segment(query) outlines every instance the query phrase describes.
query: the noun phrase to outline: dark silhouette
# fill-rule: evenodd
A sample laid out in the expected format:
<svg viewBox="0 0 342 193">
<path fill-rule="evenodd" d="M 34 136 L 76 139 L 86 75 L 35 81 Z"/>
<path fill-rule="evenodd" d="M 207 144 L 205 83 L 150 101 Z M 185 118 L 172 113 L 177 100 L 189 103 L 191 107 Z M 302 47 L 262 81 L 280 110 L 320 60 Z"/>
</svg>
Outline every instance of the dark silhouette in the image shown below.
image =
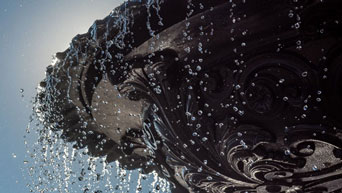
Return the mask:
<svg viewBox="0 0 342 193">
<path fill-rule="evenodd" d="M 44 119 L 44 124 L 62 132 L 66 140 L 77 142 L 76 148 L 88 147 L 91 154 L 98 156 L 107 155 L 107 162 L 119 160 L 122 166 L 127 169 L 142 168 L 145 173 L 155 170 L 174 184 L 173 192 L 257 192 L 310 193 L 342 191 L 342 78 L 342 46 L 341 42 L 342 28 L 342 0 L 306 0 L 302 1 L 258 0 L 225 1 L 221 0 L 194 0 L 189 2 L 184 0 L 144 1 L 126 2 L 105 19 L 96 21 L 86 34 L 76 36 L 67 50 L 55 55 L 59 60 L 55 65 L 47 67 L 47 78 L 40 83 L 41 89 L 37 97 L 38 109 Z"/>
</svg>

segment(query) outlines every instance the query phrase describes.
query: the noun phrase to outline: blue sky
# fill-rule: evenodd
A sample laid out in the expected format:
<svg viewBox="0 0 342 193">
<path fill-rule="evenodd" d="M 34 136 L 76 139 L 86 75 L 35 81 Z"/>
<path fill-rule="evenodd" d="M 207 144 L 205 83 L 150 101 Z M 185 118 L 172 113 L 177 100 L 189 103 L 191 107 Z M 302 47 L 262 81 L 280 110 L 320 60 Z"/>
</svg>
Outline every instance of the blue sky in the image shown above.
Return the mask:
<svg viewBox="0 0 342 193">
<path fill-rule="evenodd" d="M 95 20 L 103 18 L 110 13 L 111 10 L 120 4 L 123 0 L 0 0 L 0 107 L 0 192 L 13 193 L 22 193 L 30 191 L 25 187 L 27 181 L 24 180 L 21 168 L 24 167 L 23 161 L 25 158 L 25 150 L 24 140 L 25 130 L 29 121 L 29 116 L 31 112 L 31 100 L 35 93 L 35 88 L 40 80 L 44 78 L 44 72 L 46 67 L 51 63 L 52 55 L 59 51 L 64 51 L 73 37 L 77 34 L 86 32 Z M 20 89 L 24 89 L 24 93 L 20 93 Z M 15 153 L 16 158 L 12 157 Z"/>
</svg>

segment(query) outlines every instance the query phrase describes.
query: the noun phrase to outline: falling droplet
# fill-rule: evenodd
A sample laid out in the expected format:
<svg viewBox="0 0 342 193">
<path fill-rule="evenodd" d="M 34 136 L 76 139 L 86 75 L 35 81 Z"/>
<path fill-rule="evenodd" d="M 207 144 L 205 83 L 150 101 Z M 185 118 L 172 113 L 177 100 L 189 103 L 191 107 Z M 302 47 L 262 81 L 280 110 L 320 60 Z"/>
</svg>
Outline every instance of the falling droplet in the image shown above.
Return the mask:
<svg viewBox="0 0 342 193">
<path fill-rule="evenodd" d="M 300 27 L 300 22 L 299 24 L 298 22 L 294 24 L 295 29 L 299 29 Z"/>
<path fill-rule="evenodd" d="M 247 149 L 248 147 L 244 141 L 242 140 L 240 140 L 240 145 L 242 145 L 244 149 Z"/>
<path fill-rule="evenodd" d="M 288 149 L 287 148 L 284 152 L 286 156 L 287 154 L 287 156 L 291 154 L 291 151 Z"/>
<path fill-rule="evenodd" d="M 313 165 L 312 169 L 313 171 L 317 171 L 318 169 L 319 168 L 315 165 Z"/>
<path fill-rule="evenodd" d="M 287 15 L 291 18 L 294 16 L 293 12 L 291 12 Z"/>
<path fill-rule="evenodd" d="M 308 73 L 309 72 L 305 71 L 303 72 L 302 72 L 301 76 L 303 77 L 307 77 Z"/>
<path fill-rule="evenodd" d="M 197 66 L 196 69 L 198 71 L 202 70 L 201 69 L 201 66 Z"/>
<path fill-rule="evenodd" d="M 188 47 L 183 50 L 187 53 L 190 53 L 191 50 L 190 47 Z"/>
</svg>

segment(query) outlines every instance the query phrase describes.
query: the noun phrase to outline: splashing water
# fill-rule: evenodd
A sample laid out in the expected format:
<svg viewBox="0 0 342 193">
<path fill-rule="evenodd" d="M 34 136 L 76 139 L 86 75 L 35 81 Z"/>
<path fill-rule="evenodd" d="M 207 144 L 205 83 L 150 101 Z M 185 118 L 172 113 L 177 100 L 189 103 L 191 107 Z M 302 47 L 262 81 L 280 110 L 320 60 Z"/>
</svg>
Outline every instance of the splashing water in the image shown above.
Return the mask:
<svg viewBox="0 0 342 193">
<path fill-rule="evenodd" d="M 206 1 L 197 2 L 193 1 L 133 0 L 125 3 L 104 19 L 96 21 L 86 34 L 76 36 L 65 52 L 56 54 L 52 65 L 48 66 L 45 80 L 40 84 L 26 138 L 34 139 L 25 142 L 28 154 L 24 162 L 31 181 L 28 185 L 31 192 L 170 192 L 174 184 L 185 190 L 215 192 L 232 192 L 236 190 L 248 192 L 257 186 L 259 192 L 268 189 L 262 185 L 271 183 L 272 178 L 279 179 L 289 173 L 270 173 L 289 167 L 293 171 L 291 159 L 297 152 L 287 147 L 292 139 L 285 137 L 290 131 L 283 132 L 286 120 L 292 120 L 292 114 L 281 117 L 288 107 L 297 108 L 301 100 L 306 98 L 307 93 L 302 91 L 314 75 L 304 61 L 295 55 L 273 53 L 275 46 L 278 41 L 295 40 L 299 32 L 292 20 L 288 21 L 288 10 L 279 15 L 279 19 L 273 21 L 271 11 L 259 9 L 254 17 L 255 3 L 248 4 L 250 8 L 244 7 L 245 1 L 241 3 L 215 1 L 212 5 Z M 268 130 L 268 126 L 260 126 L 254 119 L 249 123 L 249 117 L 262 117 L 272 124 L 277 116 L 277 129 Z M 300 111 L 306 112 L 294 116 L 305 120 L 313 108 L 304 101 Z M 182 13 L 178 15 L 160 10 L 169 1 L 176 2 L 173 9 Z M 252 50 L 259 50 L 259 43 L 272 53 L 259 53 L 254 57 L 247 55 Z M 310 172 L 320 173 L 323 164 L 309 166 Z M 306 42 L 297 40 L 295 51 L 302 50 Z M 254 19 L 265 15 L 260 24 L 255 25 Z M 282 190 L 298 188 L 288 186 L 287 180 Z M 278 154 L 269 158 L 267 151 Z M 283 11 L 280 5 L 274 6 L 275 10 Z M 320 134 L 315 132 L 313 137 L 318 138 Z M 291 95 L 292 89 L 299 95 Z M 284 34 L 285 28 L 292 33 Z M 284 26 L 277 24 L 286 20 Z M 275 193 L 273 184 L 269 189 Z M 278 138 L 276 145 L 273 136 Z M 280 141 L 287 145 L 280 146 Z M 229 18 L 223 18 L 228 13 Z M 169 182 L 160 176 L 168 178 Z"/>
<path fill-rule="evenodd" d="M 38 124 L 32 124 L 36 120 L 32 120 L 31 125 L 35 125 L 29 128 L 25 138 L 37 138 L 38 140 L 32 144 L 26 141 L 27 154 L 25 160 L 25 165 L 24 172 L 29 174 L 30 179 L 27 186 L 31 192 L 65 192 L 69 193 L 76 192 L 127 192 L 131 193 L 140 192 L 147 192 L 152 190 L 152 192 L 169 192 L 169 183 L 164 179 L 159 177 L 155 171 L 150 174 L 142 174 L 141 169 L 131 170 L 126 170 L 121 167 L 118 161 L 110 163 L 106 162 L 106 156 L 102 157 L 95 157 L 88 155 L 88 148 L 80 150 L 74 148 L 72 143 L 66 143 L 61 137 L 61 133 L 53 131 Z M 36 132 L 29 132 L 34 130 Z"/>
<path fill-rule="evenodd" d="M 58 56 L 54 57 L 51 65 L 47 70 L 47 75 L 44 86 L 39 86 L 37 90 L 39 94 L 43 93 L 43 100 L 37 100 L 33 105 L 33 114 L 27 130 L 27 134 L 24 136 L 27 153 L 24 163 L 25 163 L 24 172 L 29 174 L 27 186 L 31 192 L 94 192 L 98 193 L 103 192 L 170 192 L 170 184 L 164 179 L 158 176 L 156 172 L 145 174 L 141 169 L 127 170 L 117 161 L 107 162 L 107 155 L 99 156 L 92 156 L 88 147 L 80 148 L 75 140 L 68 139 L 60 128 L 65 126 L 58 122 L 67 118 L 64 115 L 56 113 L 56 108 L 59 109 L 58 105 L 62 103 L 73 103 L 72 98 L 73 83 L 75 78 L 72 74 L 76 68 L 73 63 L 80 65 L 85 65 L 89 53 L 79 46 L 77 41 L 82 41 L 82 38 L 75 37 L 69 48 L 65 53 L 64 59 L 59 59 Z M 120 60 L 123 55 L 120 51 L 114 56 L 108 51 L 113 47 L 122 50 L 129 46 L 125 40 L 126 36 L 130 33 L 130 27 L 133 21 L 131 15 L 124 2 L 124 10 L 117 9 L 113 10 L 109 17 L 115 18 L 112 25 L 118 29 L 116 34 L 113 38 L 108 26 L 103 34 L 99 34 L 99 28 L 100 24 L 96 21 L 90 29 L 90 37 L 85 44 L 95 50 L 99 49 L 105 57 L 98 61 L 100 68 L 106 69 L 104 63 L 114 58 Z M 159 0 L 150 0 L 146 2 L 146 6 L 148 17 L 146 25 L 152 38 L 155 32 L 152 28 L 150 22 L 151 13 L 149 9 L 154 9 L 159 19 L 158 25 L 163 26 L 162 18 L 159 14 Z M 68 83 L 65 90 L 61 89 L 55 86 L 64 81 Z M 91 131 L 82 131 L 82 140 L 87 140 L 87 135 L 94 133 Z M 59 95 L 63 95 L 65 91 L 66 100 L 58 100 Z M 83 121 L 81 128 L 85 128 L 90 124 L 86 121 Z M 105 43 L 104 50 L 101 44 L 99 36 Z M 57 74 L 63 72 L 65 76 L 59 78 Z M 68 61 L 69 58 L 75 58 L 75 60 Z M 77 109 L 78 113 L 83 110 Z M 20 93 L 24 92 L 21 88 Z"/>
</svg>

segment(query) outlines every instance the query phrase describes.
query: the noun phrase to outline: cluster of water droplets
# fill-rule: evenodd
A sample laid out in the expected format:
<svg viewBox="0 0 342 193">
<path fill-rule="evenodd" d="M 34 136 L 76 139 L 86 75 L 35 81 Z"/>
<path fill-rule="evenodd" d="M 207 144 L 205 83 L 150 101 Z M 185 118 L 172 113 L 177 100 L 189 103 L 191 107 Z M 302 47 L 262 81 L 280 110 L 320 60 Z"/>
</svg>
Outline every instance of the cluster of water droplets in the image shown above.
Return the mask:
<svg viewBox="0 0 342 193">
<path fill-rule="evenodd" d="M 62 136 L 62 132 L 59 131 L 58 124 L 49 126 L 43 125 L 46 112 L 40 113 L 39 104 L 34 104 L 33 112 L 24 140 L 26 146 L 27 154 L 25 158 L 23 172 L 26 176 L 27 186 L 31 192 L 91 192 L 99 193 L 106 192 L 170 192 L 170 184 L 164 179 L 158 176 L 157 172 L 153 172 L 144 175 L 141 169 L 131 170 L 124 170 L 118 161 L 107 163 L 106 156 L 100 157 L 95 157 L 90 155 L 87 148 L 79 149 L 74 147 L 76 142 L 67 142 Z M 115 25 L 120 27 L 119 32 L 112 41 L 106 38 L 106 50 L 104 50 L 106 56 L 106 60 L 112 60 L 114 57 L 121 60 L 120 52 L 113 57 L 107 50 L 113 45 L 119 48 L 123 49 L 127 46 L 124 41 L 125 35 L 130 32 L 129 26 L 131 25 L 130 14 L 128 12 L 117 14 L 115 10 L 111 14 L 112 17 L 117 17 Z M 155 9 L 157 14 L 159 9 L 159 0 L 148 0 L 146 4 L 150 18 L 150 9 Z M 92 27 L 91 35 L 94 39 L 96 44 L 96 23 Z M 147 26 L 152 37 L 156 36 L 150 26 L 148 19 Z M 56 115 L 56 122 L 63 117 Z M 159 15 L 160 20 L 158 24 L 162 26 L 162 19 Z M 50 113 L 54 113 L 52 109 L 45 109 Z M 58 59 L 51 65 L 53 66 L 58 63 Z M 71 86 L 71 77 L 68 73 L 69 81 Z M 108 32 L 104 32 L 104 36 L 108 37 Z M 40 86 L 37 92 L 42 92 Z M 56 77 L 46 77 L 50 79 Z M 60 92 L 56 88 L 55 92 Z M 20 89 L 20 93 L 25 92 Z M 68 92 L 66 97 L 70 97 Z M 54 80 L 57 82 L 62 80 Z"/>
<path fill-rule="evenodd" d="M 164 179 L 159 177 L 155 171 L 149 174 L 142 174 L 141 169 L 131 170 L 126 170 L 121 167 L 118 161 L 110 163 L 106 162 L 106 156 L 100 157 L 95 157 L 88 155 L 88 148 L 80 149 L 73 148 L 73 143 L 67 143 L 61 136 L 61 132 L 51 130 L 41 125 L 36 118 L 32 118 L 24 137 L 24 142 L 26 146 L 27 154 L 25 157 L 23 171 L 30 192 L 65 192 L 69 193 L 76 192 L 94 192 L 98 193 L 111 192 L 125 192 L 129 193 L 142 192 L 169 192 L 170 184 Z M 13 154 L 14 159 L 17 156 Z"/>
<path fill-rule="evenodd" d="M 80 149 L 75 149 L 72 143 L 68 143 L 61 137 L 62 133 L 56 128 L 46 127 L 41 124 L 44 118 L 33 115 L 25 137 L 25 142 L 27 150 L 27 157 L 24 162 L 27 171 L 30 177 L 27 185 L 32 192 L 129 192 L 166 192 L 170 191 L 170 185 L 166 180 L 159 177 L 155 171 L 147 175 L 142 173 L 141 169 L 131 170 L 126 170 L 120 167 L 118 160 L 109 164 L 106 160 L 106 156 L 102 157 L 94 157 L 88 154 L 88 148 Z M 121 27 L 114 39 L 107 38 L 109 31 L 105 32 L 106 48 L 103 50 L 105 57 L 103 61 L 107 60 L 122 59 L 123 55 L 119 52 L 113 57 L 108 50 L 113 45 L 121 49 L 131 45 L 126 45 L 124 40 L 126 35 L 131 33 L 129 28 L 133 21 L 130 20 L 131 15 L 128 11 L 118 14 L 114 10 L 110 15 L 117 18 L 115 25 Z M 196 50 L 185 46 L 184 51 L 189 54 L 196 51 L 203 55 L 196 60 L 191 61 L 191 65 L 186 65 L 190 75 L 196 76 L 203 71 L 203 62 L 205 54 L 211 53 L 203 47 L 204 42 L 198 42 Z M 155 12 L 159 19 L 158 25 L 163 26 L 163 19 L 159 14 L 160 4 L 163 0 L 147 0 L 145 5 L 148 14 L 146 26 L 151 37 L 157 40 L 159 37 L 152 28 L 150 23 L 151 11 Z M 247 43 L 242 41 L 233 51 L 237 55 L 234 61 L 237 66 L 244 64 L 243 58 L 244 54 L 238 50 L 247 47 Z M 300 29 L 301 19 L 295 10 L 289 10 L 288 18 L 297 18 L 291 28 Z M 202 142 L 208 142 L 208 137 L 198 135 L 198 129 L 203 126 L 198 123 L 195 130 L 192 134 L 193 137 L 200 137 Z M 233 10 L 235 5 L 231 8 L 229 17 L 234 24 L 240 22 L 242 18 L 235 16 Z M 245 112 L 232 104 L 221 105 L 226 108 L 231 106 L 236 113 L 240 116 L 244 116 Z M 188 123 L 196 121 L 196 113 L 192 114 L 188 107 L 185 116 L 189 119 Z M 186 32 L 192 23 L 188 22 L 183 33 L 185 41 L 191 41 L 192 37 Z M 192 16 L 193 12 L 191 1 L 189 1 L 188 7 L 187 17 Z M 91 35 L 96 43 L 96 25 L 93 25 Z M 298 39 L 296 42 L 296 49 L 302 50 L 302 40 Z M 237 30 L 232 29 L 230 32 L 231 36 L 231 42 L 238 41 L 233 38 Z M 237 139 L 245 150 L 249 148 L 245 141 Z M 211 29 L 207 37 L 213 36 L 214 32 L 213 24 L 210 24 Z M 242 86 L 238 84 L 234 86 L 235 92 L 240 92 Z M 203 26 L 199 26 L 199 35 L 204 37 Z M 161 94 L 161 89 L 156 86 L 154 90 L 157 94 Z M 286 148 L 283 153 L 288 156 L 292 152 Z M 308 76 L 308 72 L 304 71 L 301 75 L 303 79 Z M 303 111 L 306 111 L 312 107 L 304 104 Z M 243 36 L 249 33 L 248 29 L 245 29 L 241 32 Z M 276 51 L 280 52 L 284 45 L 279 44 Z M 198 117 L 205 113 L 201 110 L 197 110 Z M 288 80 L 281 78 L 278 84 L 282 84 Z M 223 128 L 224 123 L 217 123 L 219 128 Z M 289 101 L 288 97 L 284 96 L 283 101 Z M 153 51 L 153 41 L 149 47 Z M 207 87 L 203 85 L 203 91 L 207 91 Z M 197 171 L 202 172 L 203 168 L 199 167 Z M 194 140 L 190 140 L 191 145 L 195 144 Z M 313 170 L 317 171 L 317 166 L 313 166 Z M 205 108 L 212 108 L 206 103 Z M 190 83 L 189 90 L 194 89 Z M 200 18 L 205 21 L 205 15 Z M 319 96 L 315 99 L 320 102 Z M 186 57 L 183 62 L 188 62 Z M 209 118 L 212 113 L 207 113 Z M 241 73 L 244 71 L 237 71 L 236 73 Z M 189 147 L 185 143 L 184 148 Z M 317 95 L 322 94 L 319 90 Z M 238 137 L 243 135 L 239 132 Z M 232 122 L 235 117 L 231 117 Z M 206 165 L 207 160 L 203 161 Z M 202 3 L 200 8 L 203 9 Z M 205 134 L 209 135 L 209 131 Z"/>
</svg>

